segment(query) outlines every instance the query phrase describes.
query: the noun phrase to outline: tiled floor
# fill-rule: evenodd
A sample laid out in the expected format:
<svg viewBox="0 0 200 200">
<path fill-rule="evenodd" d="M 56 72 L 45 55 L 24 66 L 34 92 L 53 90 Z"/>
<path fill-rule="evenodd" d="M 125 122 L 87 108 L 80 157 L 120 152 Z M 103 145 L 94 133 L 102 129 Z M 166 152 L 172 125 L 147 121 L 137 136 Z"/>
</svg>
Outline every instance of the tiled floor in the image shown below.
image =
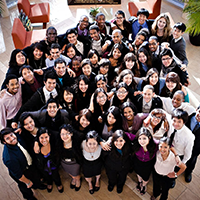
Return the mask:
<svg viewBox="0 0 200 200">
<path fill-rule="evenodd" d="M 59 194 L 55 187 L 51 194 L 49 194 L 45 191 L 34 191 L 39 200 L 48 199 L 48 200 L 75 199 L 79 200 L 84 199 L 105 199 L 109 200 L 114 199 L 118 200 L 123 199 L 149 199 L 152 192 L 152 179 L 148 185 L 147 195 L 141 196 L 136 190 L 136 177 L 134 173 L 130 174 L 126 182 L 126 185 L 122 194 L 117 194 L 115 190 L 110 194 L 107 190 L 107 178 L 104 171 L 102 172 L 101 185 L 101 190 L 93 195 L 89 194 L 87 185 L 85 181 L 83 181 L 81 189 L 79 192 L 69 189 L 70 177 L 61 170 L 62 181 L 64 185 L 65 189 L 63 194 Z M 56 27 L 58 31 L 58 34 L 64 33 L 67 29 L 76 25 L 81 15 L 88 14 L 88 11 L 91 6 L 84 5 L 78 6 L 67 6 L 67 0 L 43 0 L 50 3 L 51 13 L 50 22 L 48 26 L 52 25 Z M 14 18 L 18 16 L 18 12 L 16 7 L 10 9 L 10 16 L 6 18 L 0 18 L 0 84 L 3 81 L 5 73 L 7 70 L 10 54 L 14 47 L 11 36 L 12 25 Z M 200 94 L 200 53 L 200 47 L 196 47 L 191 45 L 187 34 L 184 35 L 187 45 L 187 54 L 189 61 L 188 71 L 190 75 L 191 84 L 188 89 L 191 103 L 196 106 L 199 104 Z M 189 184 L 184 181 L 184 175 L 180 176 L 177 181 L 176 187 L 170 191 L 169 199 L 172 200 L 176 199 L 181 200 L 196 200 L 200 199 L 200 158 L 193 174 L 193 181 Z M 10 178 L 6 169 L 1 160 L 0 161 L 0 192 L 1 196 L 0 199 L 5 200 L 14 200 L 23 199 L 23 198 L 14 181 Z M 115 12 L 120 9 L 124 10 L 127 18 L 130 16 L 127 10 L 127 0 L 122 0 L 122 4 L 113 6 L 109 5 L 103 5 L 101 9 L 105 14 L 107 19 L 111 19 Z M 163 1 L 161 12 L 170 12 L 174 21 L 176 22 L 181 21 L 186 22 L 186 20 L 182 18 L 182 14 L 181 10 Z M 2 153 L 3 146 L 0 145 L 0 156 Z M 37 0 L 33 2 L 40 2 Z"/>
</svg>

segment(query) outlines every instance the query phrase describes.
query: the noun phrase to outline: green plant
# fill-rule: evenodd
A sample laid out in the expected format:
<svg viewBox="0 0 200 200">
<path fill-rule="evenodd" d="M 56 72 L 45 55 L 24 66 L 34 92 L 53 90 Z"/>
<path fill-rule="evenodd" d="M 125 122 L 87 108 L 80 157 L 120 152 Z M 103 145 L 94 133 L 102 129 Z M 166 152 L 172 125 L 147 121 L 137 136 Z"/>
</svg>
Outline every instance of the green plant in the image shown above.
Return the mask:
<svg viewBox="0 0 200 200">
<path fill-rule="evenodd" d="M 100 9 L 99 11 L 100 7 L 95 7 L 97 8 L 91 7 L 90 10 L 90 15 L 94 17 L 96 16 L 96 13 L 97 15 L 100 11 Z"/>
<path fill-rule="evenodd" d="M 200 34 L 200 1 L 198 0 L 183 0 L 184 4 L 185 2 L 185 8 L 184 6 L 183 12 L 187 14 L 187 20 L 188 18 L 187 27 L 186 33 L 187 31 L 189 34 L 194 36 Z"/>
</svg>

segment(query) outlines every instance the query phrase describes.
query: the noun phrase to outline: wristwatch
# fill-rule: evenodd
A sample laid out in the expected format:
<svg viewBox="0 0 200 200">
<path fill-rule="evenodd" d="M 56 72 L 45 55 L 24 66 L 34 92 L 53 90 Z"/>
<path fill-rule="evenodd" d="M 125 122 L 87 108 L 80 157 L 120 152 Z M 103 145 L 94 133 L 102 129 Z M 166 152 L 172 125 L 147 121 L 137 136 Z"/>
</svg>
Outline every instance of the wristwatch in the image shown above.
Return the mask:
<svg viewBox="0 0 200 200">
<path fill-rule="evenodd" d="M 175 178 L 177 178 L 177 173 L 175 171 Z"/>
</svg>

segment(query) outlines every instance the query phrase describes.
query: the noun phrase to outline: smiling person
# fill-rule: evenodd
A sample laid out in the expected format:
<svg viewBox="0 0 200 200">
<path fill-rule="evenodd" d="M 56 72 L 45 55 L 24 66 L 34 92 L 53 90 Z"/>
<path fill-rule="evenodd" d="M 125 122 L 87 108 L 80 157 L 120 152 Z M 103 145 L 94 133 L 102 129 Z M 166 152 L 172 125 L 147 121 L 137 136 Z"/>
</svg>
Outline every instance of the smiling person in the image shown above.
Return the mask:
<svg viewBox="0 0 200 200">
<path fill-rule="evenodd" d="M 98 73 L 98 69 L 99 69 L 98 63 L 100 60 L 100 56 L 98 52 L 96 52 L 98 51 L 94 49 L 90 49 L 90 51 L 89 51 L 87 56 L 90 60 L 91 62 L 92 70 L 96 75 Z"/>
</svg>

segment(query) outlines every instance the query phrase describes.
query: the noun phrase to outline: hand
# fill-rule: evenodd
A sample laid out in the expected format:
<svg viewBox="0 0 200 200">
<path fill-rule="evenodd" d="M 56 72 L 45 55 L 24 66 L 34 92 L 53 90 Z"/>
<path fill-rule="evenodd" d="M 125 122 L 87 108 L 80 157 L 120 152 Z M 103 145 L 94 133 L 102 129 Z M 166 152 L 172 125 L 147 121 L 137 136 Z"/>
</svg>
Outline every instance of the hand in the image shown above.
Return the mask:
<svg viewBox="0 0 200 200">
<path fill-rule="evenodd" d="M 189 78 L 187 78 L 187 83 L 184 83 L 184 84 L 187 88 L 190 84 L 191 86 L 191 81 L 190 83 Z"/>
<path fill-rule="evenodd" d="M 187 70 L 187 66 L 185 64 L 181 64 L 181 69 L 182 71 L 186 71 Z"/>
<path fill-rule="evenodd" d="M 103 51 L 101 52 L 105 52 L 108 46 L 108 44 L 104 44 L 101 49 Z"/>
<path fill-rule="evenodd" d="M 111 99 L 114 94 L 114 92 L 110 91 L 112 92 L 108 92 L 107 95 L 107 99 L 110 100 L 111 100 Z"/>
<path fill-rule="evenodd" d="M 102 117 L 100 115 L 98 118 L 99 123 L 102 123 L 103 121 Z"/>
<path fill-rule="evenodd" d="M 181 164 L 181 160 L 179 156 L 177 156 L 179 155 L 175 156 L 175 159 L 178 166 Z"/>
<path fill-rule="evenodd" d="M 175 172 L 171 172 L 166 175 L 170 178 L 177 178 L 175 176 Z"/>
<path fill-rule="evenodd" d="M 3 97 L 6 92 L 6 89 L 4 89 L 0 91 L 0 98 L 4 98 Z"/>
<path fill-rule="evenodd" d="M 13 132 L 21 134 L 22 130 L 23 129 L 19 128 L 17 129 Z"/>
<path fill-rule="evenodd" d="M 38 143 L 37 140 L 34 144 L 34 148 L 33 148 L 35 153 L 38 154 L 39 154 L 40 150 L 40 148 Z"/>
<path fill-rule="evenodd" d="M 100 142 L 100 144 L 103 150 L 106 151 L 110 151 L 111 149 L 110 145 L 106 142 Z"/>
<path fill-rule="evenodd" d="M 26 183 L 27 187 L 27 188 L 31 188 L 33 184 L 31 180 L 29 180 L 29 183 Z"/>
<path fill-rule="evenodd" d="M 75 118 L 76 121 L 78 121 L 78 119 L 79 115 L 76 115 Z"/>
<path fill-rule="evenodd" d="M 135 91 L 134 93 L 134 97 L 135 96 L 139 94 L 142 94 L 142 91 Z"/>
<path fill-rule="evenodd" d="M 16 122 L 12 122 L 11 125 L 11 126 L 13 129 L 17 129 L 18 128 L 18 124 Z"/>
<path fill-rule="evenodd" d="M 76 77 L 76 76 L 75 72 L 68 67 L 67 68 L 68 72 L 71 78 L 72 77 Z"/>
<path fill-rule="evenodd" d="M 42 69 L 36 69 L 33 71 L 39 75 L 43 75 L 43 73 L 44 73 Z"/>
<path fill-rule="evenodd" d="M 150 123 L 151 119 L 152 118 L 148 117 L 144 120 L 143 121 L 143 125 L 146 127 L 148 127 Z"/>
<path fill-rule="evenodd" d="M 133 51 L 133 48 L 131 44 L 129 42 L 128 46 L 130 51 Z"/>
</svg>

